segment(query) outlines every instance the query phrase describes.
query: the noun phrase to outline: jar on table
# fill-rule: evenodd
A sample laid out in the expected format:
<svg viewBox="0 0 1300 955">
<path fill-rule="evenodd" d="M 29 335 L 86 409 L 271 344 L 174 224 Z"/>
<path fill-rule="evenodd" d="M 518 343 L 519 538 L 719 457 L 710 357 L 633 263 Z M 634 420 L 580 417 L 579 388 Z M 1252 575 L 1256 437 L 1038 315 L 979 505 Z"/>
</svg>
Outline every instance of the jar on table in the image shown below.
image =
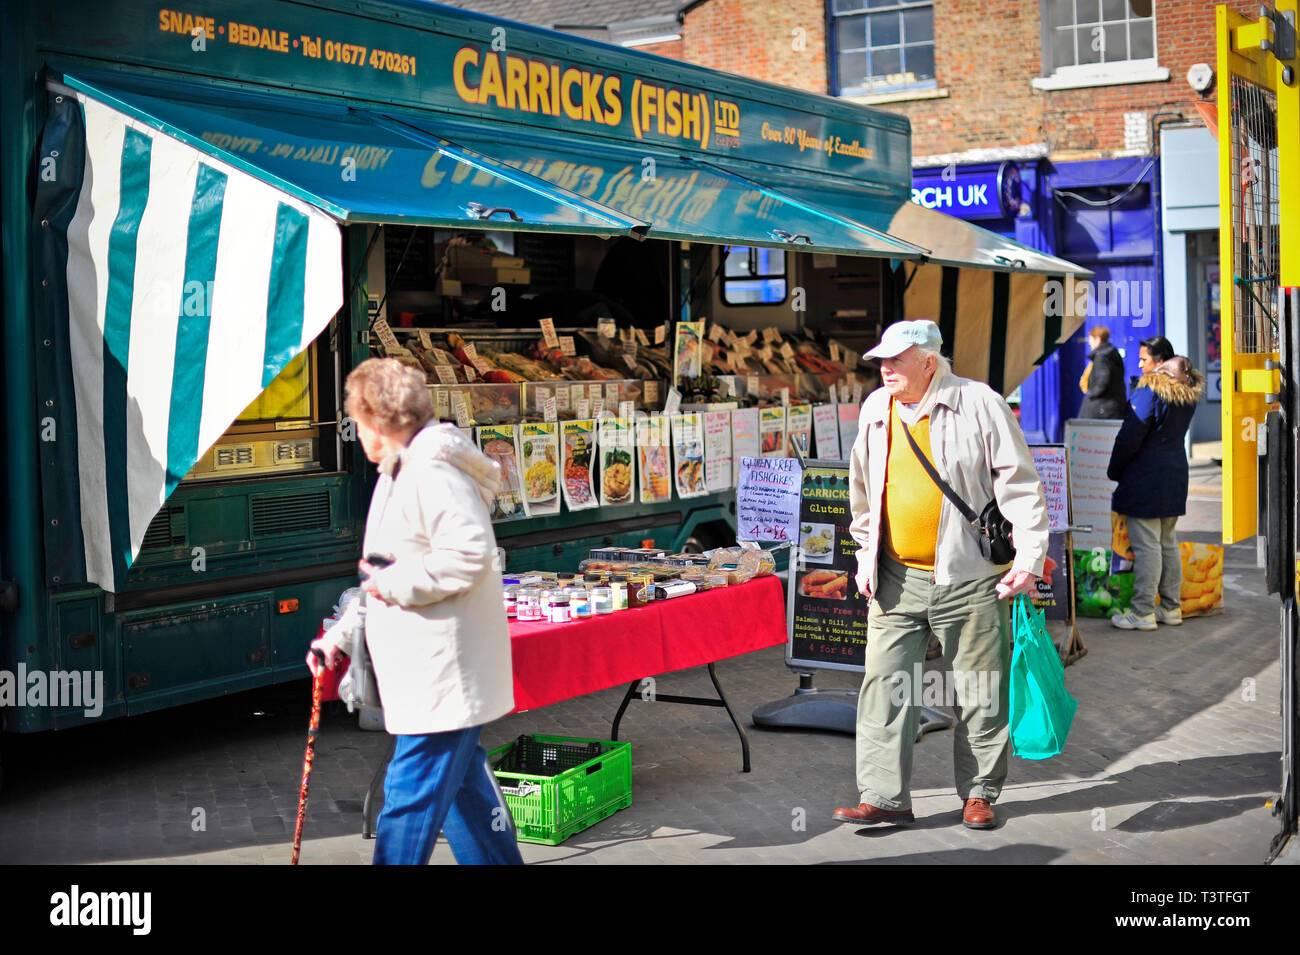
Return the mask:
<svg viewBox="0 0 1300 955">
<path fill-rule="evenodd" d="M 503 589 L 503 605 L 508 618 L 517 618 L 517 605 L 518 595 L 521 588 L 517 585 L 512 584 L 507 586 Z"/>
<path fill-rule="evenodd" d="M 624 610 L 628 608 L 628 583 L 626 574 L 613 574 L 609 580 L 609 588 L 612 594 L 615 610 Z"/>
<path fill-rule="evenodd" d="M 591 606 L 593 614 L 601 615 L 613 613 L 615 609 L 613 593 L 610 587 L 600 586 L 590 590 Z"/>
<path fill-rule="evenodd" d="M 589 618 L 592 614 L 591 596 L 588 588 L 581 586 L 573 586 L 567 591 L 569 600 L 571 619 Z"/>
<path fill-rule="evenodd" d="M 606 579 L 604 574 L 600 573 L 589 573 L 584 574 L 582 580 L 583 585 L 589 590 L 595 587 L 603 585 Z"/>
<path fill-rule="evenodd" d="M 556 581 L 558 586 L 566 589 L 573 586 L 578 576 L 577 573 L 565 572 L 556 574 Z"/>
<path fill-rule="evenodd" d="M 541 589 L 533 587 L 521 589 L 518 594 L 516 604 L 516 619 L 520 622 L 540 622 L 543 618 L 541 607 Z"/>
<path fill-rule="evenodd" d="M 540 595 L 540 606 L 543 620 L 548 617 L 550 603 L 556 592 L 555 589 L 549 587 L 541 590 Z"/>
<path fill-rule="evenodd" d="M 548 606 L 547 619 L 552 623 L 567 623 L 570 619 L 570 601 L 566 592 L 558 591 L 553 593 Z"/>
<path fill-rule="evenodd" d="M 646 572 L 639 572 L 628 575 L 628 607 L 633 608 L 643 606 L 653 601 L 654 597 L 654 577 L 652 573 Z"/>
</svg>

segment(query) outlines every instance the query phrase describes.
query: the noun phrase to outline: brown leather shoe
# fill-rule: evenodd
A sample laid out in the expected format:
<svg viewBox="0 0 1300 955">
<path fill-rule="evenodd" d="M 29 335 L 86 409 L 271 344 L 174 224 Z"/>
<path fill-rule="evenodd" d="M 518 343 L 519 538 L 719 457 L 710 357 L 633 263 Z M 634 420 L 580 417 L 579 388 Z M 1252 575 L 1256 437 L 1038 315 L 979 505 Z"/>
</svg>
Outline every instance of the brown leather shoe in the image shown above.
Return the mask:
<svg viewBox="0 0 1300 955">
<path fill-rule="evenodd" d="M 914 823 L 916 818 L 911 810 L 885 810 L 866 803 L 862 803 L 854 808 L 841 808 L 834 811 L 833 817 L 836 821 L 866 825 L 883 824 L 904 825 Z"/>
<path fill-rule="evenodd" d="M 965 827 L 973 829 L 991 829 L 996 827 L 996 817 L 991 805 L 987 800 L 980 798 L 970 798 L 965 801 L 962 820 Z"/>
</svg>

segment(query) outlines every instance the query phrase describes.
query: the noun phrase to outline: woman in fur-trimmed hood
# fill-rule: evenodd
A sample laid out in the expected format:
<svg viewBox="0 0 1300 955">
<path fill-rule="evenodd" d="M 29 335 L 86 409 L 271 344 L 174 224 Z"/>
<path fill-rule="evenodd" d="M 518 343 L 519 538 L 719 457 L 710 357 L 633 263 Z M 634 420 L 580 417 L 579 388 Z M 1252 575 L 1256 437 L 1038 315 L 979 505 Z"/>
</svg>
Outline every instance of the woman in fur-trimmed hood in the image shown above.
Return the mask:
<svg viewBox="0 0 1300 955">
<path fill-rule="evenodd" d="M 1118 483 L 1112 497 L 1112 510 L 1125 516 L 1135 556 L 1135 585 L 1132 613 L 1111 619 L 1113 624 L 1124 629 L 1155 629 L 1157 622 L 1180 623 L 1182 615 L 1178 614 L 1181 567 L 1175 530 L 1177 518 L 1185 513 L 1189 471 L 1184 442 L 1191 421 L 1204 390 L 1204 378 L 1182 356 L 1173 356 L 1142 376 L 1133 391 L 1128 410 L 1115 441 L 1107 474 Z M 1158 591 L 1161 599 L 1159 613 L 1154 602 Z"/>
</svg>

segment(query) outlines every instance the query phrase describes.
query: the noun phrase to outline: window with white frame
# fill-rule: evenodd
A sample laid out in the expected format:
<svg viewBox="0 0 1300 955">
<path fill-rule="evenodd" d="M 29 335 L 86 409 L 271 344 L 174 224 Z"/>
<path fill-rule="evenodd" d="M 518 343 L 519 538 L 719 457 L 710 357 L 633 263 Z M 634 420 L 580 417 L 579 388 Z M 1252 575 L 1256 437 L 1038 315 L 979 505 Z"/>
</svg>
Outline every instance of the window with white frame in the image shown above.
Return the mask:
<svg viewBox="0 0 1300 955">
<path fill-rule="evenodd" d="M 1168 70 L 1159 68 L 1156 57 L 1156 36 L 1153 0 L 1041 0 L 1043 31 L 1043 62 L 1045 78 L 1033 83 L 1040 88 L 1094 85 L 1115 82 L 1141 82 L 1168 79 Z"/>
<path fill-rule="evenodd" d="M 935 86 L 934 0 L 830 0 L 830 22 L 834 56 L 832 68 L 834 92 L 839 95 L 861 95 Z"/>
</svg>

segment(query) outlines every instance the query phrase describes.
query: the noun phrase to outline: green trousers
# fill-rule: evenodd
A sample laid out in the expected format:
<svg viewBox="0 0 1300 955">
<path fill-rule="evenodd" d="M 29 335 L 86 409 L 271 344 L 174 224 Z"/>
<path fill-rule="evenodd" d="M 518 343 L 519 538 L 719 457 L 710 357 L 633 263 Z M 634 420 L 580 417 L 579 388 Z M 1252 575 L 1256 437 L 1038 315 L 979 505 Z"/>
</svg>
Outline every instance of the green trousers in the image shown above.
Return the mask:
<svg viewBox="0 0 1300 955">
<path fill-rule="evenodd" d="M 862 802 L 887 810 L 911 809 L 910 782 L 914 742 L 919 728 L 921 704 L 954 708 L 953 746 L 957 796 L 996 801 L 1007 773 L 1009 743 L 1008 706 L 1010 647 L 1009 601 L 997 600 L 995 589 L 1001 573 L 976 581 L 941 586 L 932 582 L 931 572 L 908 568 L 881 555 L 876 591 L 870 604 L 864 677 L 857 710 L 857 780 Z M 932 631 L 942 646 L 943 673 L 924 674 L 925 653 Z"/>
</svg>

